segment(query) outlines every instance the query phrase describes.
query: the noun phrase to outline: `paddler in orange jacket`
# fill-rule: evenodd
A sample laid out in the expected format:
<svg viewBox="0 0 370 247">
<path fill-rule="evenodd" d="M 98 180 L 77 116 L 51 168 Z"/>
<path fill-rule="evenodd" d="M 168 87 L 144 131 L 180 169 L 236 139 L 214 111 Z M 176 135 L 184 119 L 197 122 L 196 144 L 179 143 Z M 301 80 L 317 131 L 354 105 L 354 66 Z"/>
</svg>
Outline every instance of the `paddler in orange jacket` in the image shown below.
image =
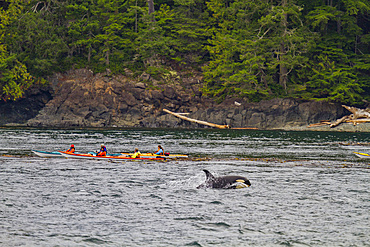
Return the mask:
<svg viewBox="0 0 370 247">
<path fill-rule="evenodd" d="M 75 149 L 74 144 L 71 144 L 70 149 L 65 152 L 70 153 L 74 153 L 75 151 Z"/>
<path fill-rule="evenodd" d="M 107 155 L 107 151 L 105 146 L 103 145 L 105 144 L 101 144 L 101 148 L 100 151 L 95 155 L 98 156 L 106 156 Z"/>
</svg>

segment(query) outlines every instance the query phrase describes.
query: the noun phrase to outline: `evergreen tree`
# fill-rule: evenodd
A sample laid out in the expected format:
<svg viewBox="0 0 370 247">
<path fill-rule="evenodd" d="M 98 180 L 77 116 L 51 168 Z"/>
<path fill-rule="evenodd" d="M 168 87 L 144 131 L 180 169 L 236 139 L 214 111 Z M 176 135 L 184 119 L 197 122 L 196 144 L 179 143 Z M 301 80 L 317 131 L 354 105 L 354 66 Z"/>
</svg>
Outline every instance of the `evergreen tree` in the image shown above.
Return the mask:
<svg viewBox="0 0 370 247">
<path fill-rule="evenodd" d="M 28 72 L 26 67 L 23 63 L 18 60 L 15 54 L 10 54 L 5 43 L 5 39 L 10 39 L 16 35 L 8 31 L 8 27 L 12 22 L 16 20 L 20 13 L 22 8 L 21 1 L 7 1 L 5 5 L 4 2 L 0 8 L 0 100 L 15 100 L 23 96 L 26 90 L 31 86 L 34 81 L 32 77 Z"/>
<path fill-rule="evenodd" d="M 9 51 L 16 54 L 18 59 L 23 62 L 34 76 L 43 77 L 50 74 L 54 71 L 64 71 L 63 61 L 66 56 L 68 49 L 65 39 L 66 33 L 65 23 L 63 18 L 64 2 L 54 1 L 19 1 L 22 5 L 22 10 L 17 19 L 12 22 L 8 28 L 8 32 L 10 32 L 14 35 L 5 40 L 8 46 Z"/>
<path fill-rule="evenodd" d="M 123 66 L 121 65 L 130 60 L 134 53 L 133 41 L 137 35 L 135 28 L 135 1 L 113 0 L 102 0 L 96 1 L 91 0 L 87 1 L 75 1 L 67 6 L 67 17 L 70 22 L 68 32 L 71 37 L 70 45 L 71 55 L 77 55 L 77 58 L 82 58 L 81 62 L 82 66 L 87 64 L 98 71 L 101 71 L 106 68 L 110 68 L 115 72 L 122 72 Z"/>
<path fill-rule="evenodd" d="M 137 52 L 144 64 L 145 68 L 152 67 L 160 67 L 162 64 L 162 58 L 169 56 L 174 52 L 172 48 L 173 43 L 173 39 L 166 35 L 166 29 L 170 24 L 173 19 L 174 14 L 172 10 L 166 5 L 161 5 L 159 10 L 149 14 L 145 11 L 142 12 L 143 16 L 143 22 L 140 26 L 139 24 L 138 37 L 136 40 Z"/>
<path fill-rule="evenodd" d="M 172 59 L 178 62 L 180 67 L 190 65 L 194 67 L 198 67 L 209 59 L 209 53 L 205 46 L 208 45 L 208 41 L 212 36 L 212 25 L 207 7 L 202 0 L 174 0 L 173 10 L 174 8 L 174 17 L 168 30 L 168 35 L 174 39 L 174 47 L 175 53 Z"/>
<path fill-rule="evenodd" d="M 363 18 L 370 11 L 370 5 L 368 1 L 346 0 L 334 2 L 332 1 L 320 5 L 308 13 L 307 19 L 311 24 L 313 29 L 320 34 L 320 38 L 311 53 L 310 61 L 308 64 L 311 72 L 307 76 L 308 79 L 303 97 L 310 99 L 315 98 L 321 100 L 327 100 L 340 102 L 348 104 L 361 104 L 363 99 L 369 100 L 369 94 L 365 92 L 370 88 L 370 80 L 368 76 L 369 68 L 369 53 L 368 46 L 369 42 L 368 25 L 362 27 L 358 20 Z"/>
<path fill-rule="evenodd" d="M 215 30 L 215 35 L 209 47 L 212 58 L 209 65 L 205 67 L 205 80 L 207 84 L 205 91 L 225 98 L 225 94 L 231 94 L 236 92 L 254 101 L 258 101 L 269 96 L 277 96 L 286 94 L 287 90 L 288 75 L 307 61 L 304 55 L 310 45 L 311 39 L 302 23 L 300 12 L 301 8 L 295 5 L 290 1 L 277 1 L 270 3 L 258 0 L 248 1 L 222 1 L 214 0 L 209 2 L 209 8 L 213 11 L 215 19 L 220 20 L 219 25 Z"/>
<path fill-rule="evenodd" d="M 29 86 L 57 71 L 63 72 L 71 68 L 89 68 L 97 72 L 105 71 L 108 67 L 114 73 L 121 73 L 127 67 L 139 73 L 145 70 L 151 74 L 167 74 L 168 70 L 203 69 L 205 85 L 204 92 L 220 101 L 229 95 L 235 95 L 253 101 L 275 97 L 292 97 L 304 99 L 326 100 L 359 105 L 365 101 L 370 101 L 369 56 L 370 39 L 368 14 L 370 7 L 369 0 L 268 0 L 81 0 L 9 0 L 0 2 L 0 98 L 5 99 L 15 99 L 21 97 Z"/>
</svg>

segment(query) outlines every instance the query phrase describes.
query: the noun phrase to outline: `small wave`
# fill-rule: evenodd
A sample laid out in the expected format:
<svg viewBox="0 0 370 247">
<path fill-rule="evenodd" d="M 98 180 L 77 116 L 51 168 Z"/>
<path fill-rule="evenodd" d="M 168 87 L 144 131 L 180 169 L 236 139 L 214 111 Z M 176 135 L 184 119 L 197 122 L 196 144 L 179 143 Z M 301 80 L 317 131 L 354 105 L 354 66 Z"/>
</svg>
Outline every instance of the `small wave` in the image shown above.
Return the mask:
<svg viewBox="0 0 370 247">
<path fill-rule="evenodd" d="M 101 244 L 106 244 L 110 243 L 109 241 L 105 241 L 101 239 L 93 237 L 89 237 L 89 238 L 83 240 L 83 242 L 94 243 L 94 244 L 98 244 L 103 245 Z"/>
<path fill-rule="evenodd" d="M 199 247 L 203 246 L 197 241 L 193 241 L 195 242 L 192 242 L 184 245 L 187 246 L 201 246 Z"/>
<path fill-rule="evenodd" d="M 200 217 L 194 216 L 192 217 L 182 217 L 174 218 L 174 220 L 182 220 L 180 221 L 185 220 L 183 221 L 192 220 L 199 221 L 204 220 L 204 217 Z"/>
<path fill-rule="evenodd" d="M 201 230 L 212 231 L 218 231 L 222 229 L 227 229 L 231 227 L 232 226 L 224 222 L 212 222 L 210 223 L 202 223 L 199 225 L 203 227 L 200 227 Z"/>
<path fill-rule="evenodd" d="M 211 204 L 217 204 L 215 205 L 223 204 L 223 202 L 219 201 L 212 201 Z"/>
</svg>

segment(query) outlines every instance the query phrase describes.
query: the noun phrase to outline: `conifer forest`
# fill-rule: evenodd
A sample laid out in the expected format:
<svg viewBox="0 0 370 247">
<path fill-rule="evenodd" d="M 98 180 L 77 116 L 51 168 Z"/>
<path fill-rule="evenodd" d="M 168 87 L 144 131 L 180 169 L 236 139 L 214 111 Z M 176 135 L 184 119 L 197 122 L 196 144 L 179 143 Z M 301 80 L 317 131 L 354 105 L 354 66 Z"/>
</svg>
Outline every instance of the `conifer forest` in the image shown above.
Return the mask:
<svg viewBox="0 0 370 247">
<path fill-rule="evenodd" d="M 6 101 L 21 98 L 30 86 L 46 84 L 48 75 L 73 69 L 87 68 L 97 73 L 109 70 L 113 74 L 124 74 L 128 69 L 134 77 L 146 73 L 159 80 L 177 71 L 185 71 L 191 76 L 193 72 L 202 73 L 203 93 L 221 103 L 227 96 L 236 96 L 252 102 L 279 97 L 287 97 L 304 100 L 322 100 L 360 106 L 370 102 L 370 39 L 369 0 L 144 0 L 0 0 L 0 100 Z"/>
</svg>

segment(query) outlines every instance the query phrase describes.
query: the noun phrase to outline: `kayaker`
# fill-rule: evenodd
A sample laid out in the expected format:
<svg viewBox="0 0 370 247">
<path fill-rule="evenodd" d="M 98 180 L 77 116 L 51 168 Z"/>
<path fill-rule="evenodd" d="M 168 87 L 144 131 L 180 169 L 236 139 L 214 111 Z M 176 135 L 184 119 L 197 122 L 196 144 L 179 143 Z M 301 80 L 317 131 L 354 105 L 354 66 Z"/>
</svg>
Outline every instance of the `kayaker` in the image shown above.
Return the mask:
<svg viewBox="0 0 370 247">
<path fill-rule="evenodd" d="M 164 151 L 162 147 L 160 146 L 162 145 L 158 145 L 158 150 L 154 153 L 157 155 L 163 155 L 164 153 Z"/>
<path fill-rule="evenodd" d="M 135 153 L 130 157 L 133 158 L 140 158 L 141 153 L 140 152 L 137 147 L 135 150 Z"/>
<path fill-rule="evenodd" d="M 71 144 L 70 149 L 65 152 L 70 153 L 74 153 L 75 151 L 75 149 L 74 144 Z"/>
<path fill-rule="evenodd" d="M 101 148 L 100 151 L 95 155 L 98 156 L 106 156 L 107 155 L 107 151 L 105 145 L 103 144 L 101 144 Z"/>
</svg>

